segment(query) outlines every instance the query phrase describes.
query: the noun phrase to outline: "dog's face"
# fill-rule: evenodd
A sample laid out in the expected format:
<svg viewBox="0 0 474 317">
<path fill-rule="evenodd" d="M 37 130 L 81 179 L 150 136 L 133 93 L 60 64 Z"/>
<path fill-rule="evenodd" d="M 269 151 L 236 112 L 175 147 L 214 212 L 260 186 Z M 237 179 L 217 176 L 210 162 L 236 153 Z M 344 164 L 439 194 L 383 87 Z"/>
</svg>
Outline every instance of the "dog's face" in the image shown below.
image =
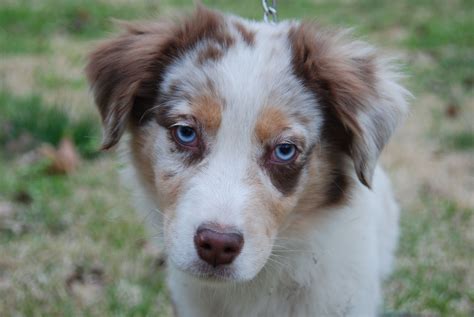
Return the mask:
<svg viewBox="0 0 474 317">
<path fill-rule="evenodd" d="M 315 212 L 347 201 L 350 188 L 358 182 L 370 187 L 373 170 L 380 152 L 393 130 L 405 106 L 405 91 L 396 82 L 395 74 L 366 44 L 345 40 L 341 34 L 323 31 L 312 25 L 289 23 L 270 25 L 249 22 L 199 8 L 194 15 L 181 21 L 128 26 L 126 33 L 100 46 L 91 56 L 87 71 L 105 127 L 104 149 L 113 146 L 128 126 L 131 135 L 130 146 L 133 162 L 143 184 L 164 215 L 164 237 L 171 265 L 194 275 L 210 279 L 242 281 L 253 279 L 265 265 L 273 249 L 275 240 L 294 215 Z"/>
</svg>

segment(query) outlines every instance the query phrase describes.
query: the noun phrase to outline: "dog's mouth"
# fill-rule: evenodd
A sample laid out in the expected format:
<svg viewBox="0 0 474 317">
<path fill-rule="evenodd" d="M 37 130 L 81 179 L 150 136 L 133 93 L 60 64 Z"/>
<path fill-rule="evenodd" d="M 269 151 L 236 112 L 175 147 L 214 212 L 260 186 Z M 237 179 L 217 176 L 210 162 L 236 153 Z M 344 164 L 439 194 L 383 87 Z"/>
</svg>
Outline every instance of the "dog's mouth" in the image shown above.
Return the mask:
<svg viewBox="0 0 474 317">
<path fill-rule="evenodd" d="M 236 281 L 236 276 L 235 269 L 230 265 L 217 266 L 215 267 L 202 262 L 197 263 L 193 263 L 186 271 L 186 272 L 191 275 L 195 278 L 211 282 L 215 282 Z"/>
<path fill-rule="evenodd" d="M 197 261 L 186 267 L 182 267 L 178 265 L 175 265 L 176 268 L 184 273 L 189 276 L 202 282 L 208 282 L 213 284 L 217 283 L 234 282 L 238 281 L 239 279 L 236 273 L 236 270 L 231 263 L 231 265 L 222 265 L 214 267 L 206 263 L 199 261 Z"/>
</svg>

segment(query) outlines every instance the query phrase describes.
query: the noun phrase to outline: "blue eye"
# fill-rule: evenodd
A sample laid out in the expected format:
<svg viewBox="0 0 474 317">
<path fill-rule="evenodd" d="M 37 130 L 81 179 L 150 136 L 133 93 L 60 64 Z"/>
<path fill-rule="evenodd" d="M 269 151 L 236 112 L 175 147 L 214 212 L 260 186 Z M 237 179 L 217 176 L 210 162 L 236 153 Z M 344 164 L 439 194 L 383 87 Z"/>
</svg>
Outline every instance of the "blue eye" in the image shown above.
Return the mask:
<svg viewBox="0 0 474 317">
<path fill-rule="evenodd" d="M 174 133 L 175 135 L 176 140 L 180 143 L 184 145 L 192 145 L 197 139 L 197 135 L 196 131 L 192 128 L 187 126 L 177 126 Z"/>
<path fill-rule="evenodd" d="M 284 144 L 278 144 L 274 149 L 272 156 L 275 161 L 284 163 L 288 162 L 292 160 L 296 157 L 297 153 L 297 150 L 295 145 L 287 143 L 282 143 Z"/>
</svg>

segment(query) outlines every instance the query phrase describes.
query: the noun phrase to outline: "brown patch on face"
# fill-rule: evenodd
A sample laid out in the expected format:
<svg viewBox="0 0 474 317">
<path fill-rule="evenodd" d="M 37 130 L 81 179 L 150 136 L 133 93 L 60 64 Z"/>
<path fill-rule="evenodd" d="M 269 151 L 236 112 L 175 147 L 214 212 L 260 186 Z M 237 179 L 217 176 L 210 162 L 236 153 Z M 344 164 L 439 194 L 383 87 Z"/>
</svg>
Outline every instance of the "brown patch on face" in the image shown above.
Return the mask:
<svg viewBox="0 0 474 317">
<path fill-rule="evenodd" d="M 196 118 L 203 126 L 207 133 L 216 133 L 220 125 L 221 121 L 221 110 L 222 104 L 218 98 L 208 95 L 203 95 L 198 97 L 191 101 L 191 106 L 193 114 Z"/>
<path fill-rule="evenodd" d="M 180 156 L 176 158 L 182 161 L 189 166 L 200 162 L 208 152 L 208 149 L 205 140 L 206 135 L 214 135 L 220 126 L 221 118 L 221 104 L 218 98 L 211 95 L 203 95 L 196 97 L 188 98 L 192 113 L 188 115 L 179 114 L 173 112 L 172 104 L 175 96 L 169 96 L 169 92 L 160 96 L 158 102 L 160 105 L 153 114 L 156 121 L 161 127 L 167 129 L 169 144 L 172 144 L 168 151 Z M 196 132 L 198 136 L 198 141 L 196 145 L 192 147 L 187 147 L 178 143 L 176 136 L 176 127 L 172 128 L 178 121 L 187 121 Z M 208 85 L 208 90 L 212 91 L 212 85 Z"/>
<path fill-rule="evenodd" d="M 263 158 L 262 166 L 266 171 L 270 178 L 273 184 L 282 194 L 286 196 L 290 195 L 297 186 L 300 174 L 304 164 L 304 160 L 298 159 L 297 161 L 286 164 L 278 164 L 270 163 L 269 159 L 275 145 L 272 141 L 280 135 L 284 131 L 289 128 L 290 123 L 287 114 L 275 107 L 265 107 L 259 115 L 255 128 L 255 134 L 259 142 L 265 145 L 265 154 Z"/>
<path fill-rule="evenodd" d="M 352 180 L 348 175 L 350 172 L 347 161 L 350 156 L 350 145 L 352 142 L 352 135 L 347 133 L 346 129 L 341 122 L 330 116 L 325 116 L 321 134 L 321 142 L 319 154 L 319 158 L 324 166 L 324 170 L 321 174 L 319 179 L 324 186 L 325 196 L 320 206 L 331 206 L 346 203 L 350 195 L 350 191 Z"/>
<path fill-rule="evenodd" d="M 160 23 L 150 23 L 124 24 L 125 32 L 116 38 L 105 42 L 98 46 L 89 56 L 89 62 L 86 68 L 87 77 L 93 89 L 95 100 L 101 114 L 105 130 L 103 144 L 103 148 L 107 149 L 115 145 L 119 140 L 129 123 L 137 126 L 153 116 L 144 117 L 148 110 L 154 106 L 158 96 L 156 87 L 161 84 L 167 67 L 180 58 L 190 49 L 194 48 L 198 42 L 207 41 L 218 43 L 223 50 L 233 46 L 234 40 L 228 32 L 223 15 L 199 6 L 191 16 L 179 21 L 168 20 Z"/>
<path fill-rule="evenodd" d="M 350 160 L 349 156 L 341 155 L 335 155 L 329 151 L 324 149 L 324 146 L 318 145 L 308 163 L 307 174 L 307 181 L 296 209 L 301 212 L 313 212 L 322 208 L 326 208 L 338 206 L 345 204 L 351 196 L 352 178 L 346 174 Z"/>
<path fill-rule="evenodd" d="M 176 140 L 176 136 L 174 135 L 175 131 L 171 130 L 168 131 L 168 137 L 169 141 L 172 146 L 169 150 L 173 153 L 181 155 L 176 158 L 180 160 L 187 166 L 194 165 L 202 161 L 204 157 L 208 154 L 208 149 L 203 138 L 201 129 L 199 127 L 195 127 L 195 130 L 198 135 L 198 142 L 195 147 L 189 148 L 179 144 Z"/>
<path fill-rule="evenodd" d="M 237 21 L 233 23 L 235 27 L 240 34 L 245 43 L 249 46 L 253 46 L 255 43 L 255 36 L 256 36 L 255 32 L 250 30 L 247 28 L 241 23 Z"/>
<path fill-rule="evenodd" d="M 263 143 L 270 140 L 274 138 L 283 132 L 289 126 L 289 122 L 287 116 L 284 112 L 279 109 L 275 107 L 265 107 L 260 114 L 257 120 L 255 130 L 255 134 L 259 142 Z"/>
<path fill-rule="evenodd" d="M 293 194 L 297 186 L 303 169 L 305 164 L 305 159 L 301 157 L 302 155 L 293 162 L 285 164 L 278 164 L 270 162 L 269 158 L 274 147 L 267 147 L 266 154 L 263 160 L 262 167 L 264 168 L 272 183 L 283 195 L 288 197 Z"/>
<path fill-rule="evenodd" d="M 210 45 L 205 48 L 199 52 L 197 59 L 198 64 L 201 65 L 208 61 L 216 61 L 220 59 L 223 56 L 224 52 L 219 48 L 213 45 Z"/>
</svg>

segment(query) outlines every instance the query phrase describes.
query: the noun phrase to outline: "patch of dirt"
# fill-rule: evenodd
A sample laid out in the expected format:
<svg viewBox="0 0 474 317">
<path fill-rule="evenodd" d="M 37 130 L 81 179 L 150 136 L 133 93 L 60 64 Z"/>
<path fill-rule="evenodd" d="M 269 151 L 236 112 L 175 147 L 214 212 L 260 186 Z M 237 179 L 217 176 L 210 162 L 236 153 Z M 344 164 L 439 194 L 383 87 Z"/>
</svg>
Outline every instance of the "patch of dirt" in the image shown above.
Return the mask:
<svg viewBox="0 0 474 317">
<path fill-rule="evenodd" d="M 4 232 L 9 233 L 15 235 L 20 235 L 29 230 L 29 228 L 24 224 L 15 220 L 14 217 L 17 211 L 14 204 L 6 201 L 0 201 L 0 232 Z"/>
<path fill-rule="evenodd" d="M 67 277 L 65 283 L 67 291 L 84 306 L 89 306 L 98 302 L 103 297 L 105 282 L 105 275 L 103 269 L 99 266 L 93 266 L 90 268 L 85 268 L 82 266 L 76 266 L 75 270 Z"/>
<path fill-rule="evenodd" d="M 35 83 L 35 71 L 40 64 L 44 63 L 45 57 L 35 56 L 13 56 L 0 59 L 0 80 L 2 83 L 2 88 L 8 91 L 13 92 L 18 95 L 23 96 L 31 94 Z"/>
<path fill-rule="evenodd" d="M 34 147 L 35 141 L 31 134 L 29 133 L 23 133 L 16 138 L 7 142 L 5 146 L 5 148 L 6 152 L 10 155 L 14 155 L 19 153 L 23 153 L 27 151 L 32 149 Z"/>
<path fill-rule="evenodd" d="M 400 203 L 406 207 L 411 206 L 419 200 L 419 196 L 422 190 L 428 190 L 436 195 L 456 202 L 460 208 L 474 208 L 474 160 L 473 153 L 468 151 L 440 151 L 438 139 L 430 139 L 429 130 L 432 124 L 433 116 L 433 110 L 442 110 L 445 106 L 443 101 L 431 95 L 425 95 L 417 98 L 412 104 L 411 112 L 406 121 L 399 129 L 397 133 L 387 147 L 382 156 L 383 165 L 387 167 L 390 172 Z"/>
<path fill-rule="evenodd" d="M 0 291 L 9 289 L 14 286 L 13 285 L 11 279 L 9 278 L 8 271 L 15 265 L 12 261 L 4 259 L 0 259 Z"/>
<path fill-rule="evenodd" d="M 65 82 L 70 81 L 77 81 L 85 78 L 83 71 L 85 57 L 90 48 L 90 44 L 86 44 L 81 41 L 73 41 L 63 36 L 55 36 L 50 39 L 53 54 L 38 56 L 23 55 L 19 56 L 10 56 L 0 59 L 0 81 L 3 89 L 17 96 L 28 96 L 40 93 L 43 99 L 49 104 L 66 108 L 70 111 L 72 117 L 94 112 L 94 108 L 92 98 L 87 92 L 87 87 L 72 87 L 57 85 L 54 87 L 47 87 L 39 74 L 45 74 L 64 79 Z"/>
<path fill-rule="evenodd" d="M 160 269 L 165 267 L 166 263 L 166 256 L 165 252 L 162 247 L 158 246 L 157 244 L 152 241 L 140 241 L 144 254 L 154 259 L 154 265 L 156 269 Z"/>
<path fill-rule="evenodd" d="M 3 219 L 13 216 L 14 212 L 14 207 L 12 203 L 0 201 L 0 220 Z"/>
</svg>

